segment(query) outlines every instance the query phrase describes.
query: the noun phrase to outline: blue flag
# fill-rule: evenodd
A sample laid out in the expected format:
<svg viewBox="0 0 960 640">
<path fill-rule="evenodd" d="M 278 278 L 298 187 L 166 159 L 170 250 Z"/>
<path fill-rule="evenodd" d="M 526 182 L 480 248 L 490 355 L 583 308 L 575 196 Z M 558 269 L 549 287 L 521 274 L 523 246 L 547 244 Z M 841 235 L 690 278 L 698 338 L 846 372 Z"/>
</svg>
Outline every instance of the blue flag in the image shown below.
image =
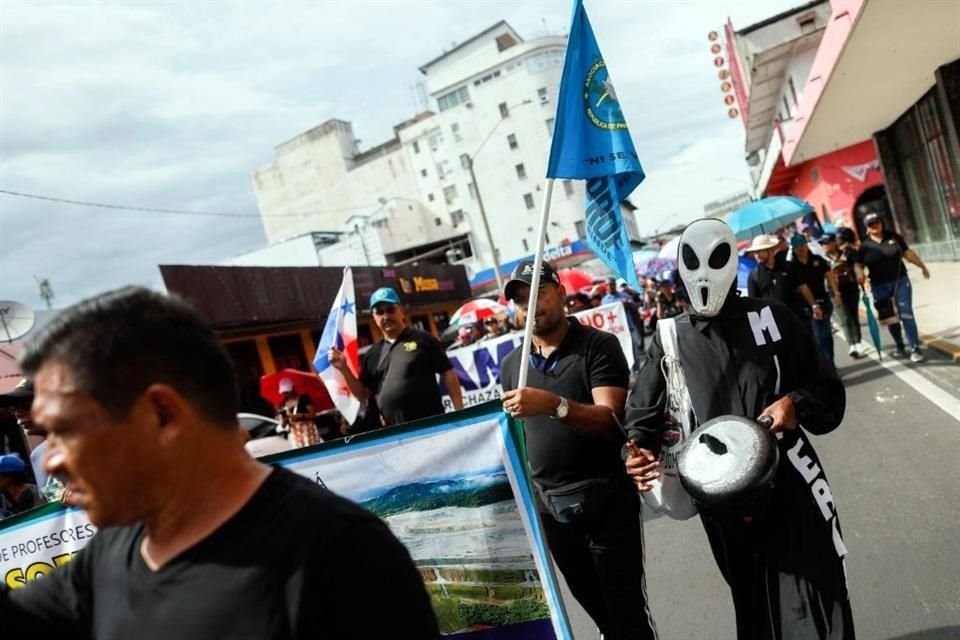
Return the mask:
<svg viewBox="0 0 960 640">
<path fill-rule="evenodd" d="M 635 150 L 620 103 L 581 0 L 575 0 L 574 10 L 565 57 L 547 177 L 586 180 L 586 206 L 585 213 L 587 236 L 590 247 L 612 271 L 636 288 L 640 287 L 635 269 L 627 231 L 623 221 L 620 205 L 645 177 Z"/>
</svg>

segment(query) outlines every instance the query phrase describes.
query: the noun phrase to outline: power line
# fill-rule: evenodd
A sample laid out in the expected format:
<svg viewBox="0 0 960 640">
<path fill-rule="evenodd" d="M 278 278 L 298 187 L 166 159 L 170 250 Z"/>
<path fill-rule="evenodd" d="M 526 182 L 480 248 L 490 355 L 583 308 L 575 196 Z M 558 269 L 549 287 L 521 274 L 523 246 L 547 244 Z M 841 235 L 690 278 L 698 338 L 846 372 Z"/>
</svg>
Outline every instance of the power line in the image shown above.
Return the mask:
<svg viewBox="0 0 960 640">
<path fill-rule="evenodd" d="M 307 213 L 267 214 L 266 215 L 233 212 L 201 211 L 146 207 L 142 207 L 105 203 L 76 200 L 0 189 L 0 194 L 58 203 L 107 209 L 181 215 L 247 218 L 266 218 L 303 217 L 327 213 L 338 213 L 364 209 L 369 209 L 382 206 L 382 202 L 328 210 L 317 210 Z M 410 199 L 403 196 L 396 196 L 388 199 Z"/>
</svg>

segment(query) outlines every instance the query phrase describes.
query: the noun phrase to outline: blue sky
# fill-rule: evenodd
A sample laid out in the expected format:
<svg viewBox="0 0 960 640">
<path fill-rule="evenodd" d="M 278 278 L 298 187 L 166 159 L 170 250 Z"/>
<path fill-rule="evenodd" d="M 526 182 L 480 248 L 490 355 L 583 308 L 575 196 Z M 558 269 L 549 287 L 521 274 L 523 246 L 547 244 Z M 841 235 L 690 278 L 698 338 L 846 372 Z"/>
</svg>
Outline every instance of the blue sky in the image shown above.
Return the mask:
<svg viewBox="0 0 960 640">
<path fill-rule="evenodd" d="M 34 275 L 51 279 L 58 307 L 124 284 L 161 285 L 157 264 L 212 264 L 264 244 L 249 174 L 272 159 L 273 146 L 332 117 L 350 120 L 366 148 L 389 138 L 392 126 L 414 113 L 410 87 L 422 78 L 416 67 L 503 18 L 525 37 L 564 31 L 569 19 L 569 2 L 499 1 L 187 2 L 5 2 L 0 5 L 0 189 L 135 206 L 240 213 L 247 217 L 190 216 L 96 209 L 0 195 L 0 297 L 40 306 Z M 649 231 L 697 217 L 708 200 L 737 191 L 747 182 L 741 123 L 727 118 L 705 34 L 721 27 L 729 14 L 739 28 L 800 3 L 780 0 L 663 2 L 587 0 L 586 5 L 621 98 L 648 179 L 634 193 L 641 229 Z"/>
</svg>

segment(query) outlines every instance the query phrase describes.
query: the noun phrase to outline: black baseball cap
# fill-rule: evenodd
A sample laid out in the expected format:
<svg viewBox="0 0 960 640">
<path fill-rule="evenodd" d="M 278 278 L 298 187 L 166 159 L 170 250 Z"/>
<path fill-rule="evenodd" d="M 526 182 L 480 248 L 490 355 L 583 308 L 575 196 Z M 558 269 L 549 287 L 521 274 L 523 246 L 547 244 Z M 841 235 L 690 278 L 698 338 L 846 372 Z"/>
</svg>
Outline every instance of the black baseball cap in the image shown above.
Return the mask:
<svg viewBox="0 0 960 640">
<path fill-rule="evenodd" d="M 26 378 L 22 378 L 15 388 L 4 394 L 0 394 L 0 401 L 7 400 L 17 400 L 32 399 L 34 395 L 34 389 L 32 381 Z"/>
<path fill-rule="evenodd" d="M 835 234 L 831 233 L 826 233 L 819 239 L 819 244 L 824 245 L 828 244 L 832 242 L 836 241 L 837 238 Z"/>
<path fill-rule="evenodd" d="M 504 288 L 504 297 L 508 300 L 512 300 L 516 293 L 516 289 L 518 285 L 523 284 L 529 285 L 533 282 L 534 268 L 534 260 L 522 260 L 514 269 L 509 279 Z M 541 267 L 541 272 L 540 283 L 543 284 L 549 282 L 559 285 L 561 284 L 559 276 L 553 268 L 548 262 L 543 261 Z"/>
<path fill-rule="evenodd" d="M 863 219 L 863 223 L 866 227 L 870 225 L 876 221 L 880 221 L 882 224 L 882 221 L 878 213 L 872 212 L 865 215 Z"/>
</svg>

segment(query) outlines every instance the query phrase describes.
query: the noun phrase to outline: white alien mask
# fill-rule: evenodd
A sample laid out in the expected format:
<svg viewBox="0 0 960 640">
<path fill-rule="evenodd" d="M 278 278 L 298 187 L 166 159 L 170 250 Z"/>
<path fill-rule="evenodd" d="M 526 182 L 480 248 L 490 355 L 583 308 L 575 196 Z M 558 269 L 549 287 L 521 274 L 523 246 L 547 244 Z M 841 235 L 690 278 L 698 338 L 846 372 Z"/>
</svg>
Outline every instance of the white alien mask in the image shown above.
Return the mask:
<svg viewBox="0 0 960 640">
<path fill-rule="evenodd" d="M 722 307 L 736 278 L 738 269 L 735 235 L 727 224 L 717 219 L 700 219 L 689 224 L 681 234 L 678 257 L 680 277 L 685 287 L 693 310 L 696 315 L 707 317 L 717 316 Z"/>
</svg>

